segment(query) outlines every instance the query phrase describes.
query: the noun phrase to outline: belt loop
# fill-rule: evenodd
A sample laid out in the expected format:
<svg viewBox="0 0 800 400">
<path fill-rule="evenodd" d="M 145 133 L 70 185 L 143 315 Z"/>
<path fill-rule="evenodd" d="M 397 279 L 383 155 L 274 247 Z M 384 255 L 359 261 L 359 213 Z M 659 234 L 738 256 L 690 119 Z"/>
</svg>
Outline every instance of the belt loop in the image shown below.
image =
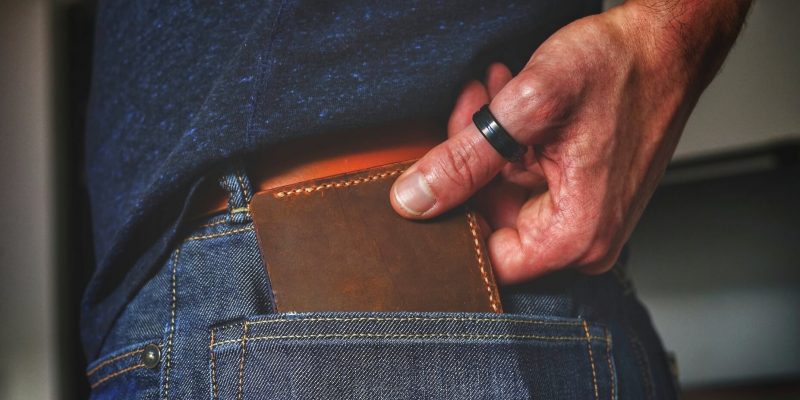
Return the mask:
<svg viewBox="0 0 800 400">
<path fill-rule="evenodd" d="M 251 222 L 252 218 L 249 209 L 249 204 L 252 197 L 253 191 L 251 183 L 243 167 L 243 163 L 237 160 L 229 165 L 225 170 L 225 173 L 220 177 L 219 182 L 220 186 L 228 193 L 228 203 L 229 223 L 243 224 Z"/>
</svg>

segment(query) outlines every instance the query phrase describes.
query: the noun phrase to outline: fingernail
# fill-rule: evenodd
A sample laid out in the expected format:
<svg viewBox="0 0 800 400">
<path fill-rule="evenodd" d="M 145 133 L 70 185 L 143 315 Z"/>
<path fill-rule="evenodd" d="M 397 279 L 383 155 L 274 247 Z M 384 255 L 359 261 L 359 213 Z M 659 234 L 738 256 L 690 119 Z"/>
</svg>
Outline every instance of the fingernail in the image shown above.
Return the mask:
<svg viewBox="0 0 800 400">
<path fill-rule="evenodd" d="M 420 216 L 430 209 L 437 202 L 428 184 L 423 175 L 419 172 L 414 172 L 400 177 L 394 185 L 394 196 L 396 201 L 404 210 L 413 215 Z"/>
</svg>

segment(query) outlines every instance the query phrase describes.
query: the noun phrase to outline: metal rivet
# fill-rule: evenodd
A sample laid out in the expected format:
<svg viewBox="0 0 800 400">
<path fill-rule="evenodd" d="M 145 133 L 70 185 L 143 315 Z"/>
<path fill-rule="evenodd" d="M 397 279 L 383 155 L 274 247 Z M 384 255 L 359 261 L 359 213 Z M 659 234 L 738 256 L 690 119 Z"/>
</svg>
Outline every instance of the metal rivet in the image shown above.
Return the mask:
<svg viewBox="0 0 800 400">
<path fill-rule="evenodd" d="M 144 347 L 141 357 L 141 361 L 144 366 L 148 368 L 155 368 L 158 364 L 160 360 L 160 355 L 161 355 L 159 346 L 155 344 L 149 344 Z"/>
</svg>

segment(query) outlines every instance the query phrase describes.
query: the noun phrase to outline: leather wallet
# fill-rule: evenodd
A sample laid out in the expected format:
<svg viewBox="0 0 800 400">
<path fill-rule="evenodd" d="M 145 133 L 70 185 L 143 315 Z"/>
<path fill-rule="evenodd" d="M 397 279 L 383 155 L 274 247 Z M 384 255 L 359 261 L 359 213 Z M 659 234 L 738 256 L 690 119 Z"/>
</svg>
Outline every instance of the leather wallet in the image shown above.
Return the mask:
<svg viewBox="0 0 800 400">
<path fill-rule="evenodd" d="M 466 205 L 430 220 L 414 221 L 402 218 L 392 209 L 389 200 L 389 191 L 393 181 L 414 161 L 406 161 L 313 180 L 260 192 L 253 197 L 250 208 L 273 293 L 275 312 L 338 311 L 432 311 L 503 312 L 490 263 L 475 215 Z"/>
</svg>

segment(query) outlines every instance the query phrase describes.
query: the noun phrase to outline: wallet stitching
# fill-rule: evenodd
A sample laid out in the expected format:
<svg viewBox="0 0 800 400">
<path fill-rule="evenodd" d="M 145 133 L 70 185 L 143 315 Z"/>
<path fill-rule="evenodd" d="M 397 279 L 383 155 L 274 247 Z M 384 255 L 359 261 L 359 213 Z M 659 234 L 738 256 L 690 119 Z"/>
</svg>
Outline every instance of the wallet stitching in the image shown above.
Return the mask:
<svg viewBox="0 0 800 400">
<path fill-rule="evenodd" d="M 599 399 L 598 385 L 597 380 L 597 376 L 594 358 L 592 349 L 591 336 L 586 322 L 584 319 L 583 323 L 583 327 L 585 334 L 585 338 L 587 342 L 588 354 L 591 368 L 592 376 L 592 381 L 594 392 L 594 396 L 595 400 Z"/>
<path fill-rule="evenodd" d="M 275 335 L 246 337 L 244 341 L 265 341 L 287 339 L 310 339 L 339 338 L 343 339 L 352 338 L 404 339 L 444 339 L 448 338 L 459 339 L 510 339 L 533 340 L 560 341 L 582 341 L 605 340 L 605 338 L 592 336 L 587 337 L 583 336 L 555 336 L 533 335 L 493 334 L 464 334 L 442 333 L 418 334 L 386 334 L 380 333 L 376 334 L 366 333 L 337 333 L 335 334 L 316 334 L 294 335 Z M 235 343 L 240 343 L 243 339 L 242 338 L 216 342 L 214 347 Z"/>
<path fill-rule="evenodd" d="M 403 173 L 404 169 L 393 170 L 367 176 L 367 177 L 344 180 L 315 185 L 297 187 L 272 193 L 274 198 L 285 198 L 302 194 L 309 194 L 326 189 L 332 189 L 353 186 L 363 183 L 373 182 Z M 468 223 L 473 240 L 478 265 L 489 296 L 489 303 L 493 311 L 499 312 L 499 306 L 488 274 L 480 244 L 480 240 L 478 236 L 474 213 L 467 212 Z"/>
<path fill-rule="evenodd" d="M 354 186 L 363 183 L 373 182 L 390 177 L 398 175 L 404 171 L 404 167 L 403 169 L 397 169 L 367 176 L 362 178 L 358 178 L 338 181 L 315 185 L 297 187 L 280 191 L 273 193 L 273 197 L 278 198 L 287 198 L 302 194 L 309 194 L 326 189 L 333 189 Z"/>
<path fill-rule="evenodd" d="M 495 298 L 491 283 L 490 283 L 481 248 L 476 226 L 477 225 L 474 214 L 468 210 L 467 215 L 468 223 L 472 236 L 478 265 L 489 296 L 489 302 L 491 307 L 495 312 L 499 312 L 499 307 Z"/>
</svg>

